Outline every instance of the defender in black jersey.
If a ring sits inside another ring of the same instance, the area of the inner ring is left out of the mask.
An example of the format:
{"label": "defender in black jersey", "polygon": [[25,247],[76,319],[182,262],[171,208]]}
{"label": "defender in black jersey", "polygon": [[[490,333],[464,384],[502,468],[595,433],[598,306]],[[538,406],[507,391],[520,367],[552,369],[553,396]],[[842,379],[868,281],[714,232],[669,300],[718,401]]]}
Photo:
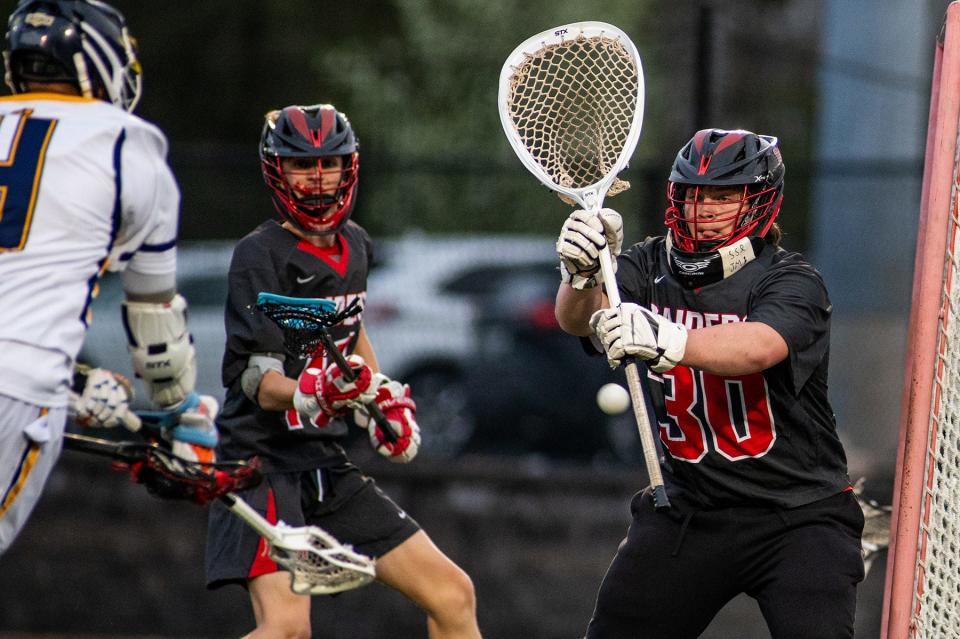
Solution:
{"label": "defender in black jersey", "polygon": [[576,210],[564,224],[558,243],[562,279],[555,308],[563,329],[601,345],[613,366],[632,356],[645,361],[660,444],[665,451],[664,478],[673,508],[657,513],[647,492],[639,493],[630,505],[634,520],[602,583],[586,636],[590,639],[610,638],[681,639],[698,637],[722,606],[742,592],[757,600],[774,639],[835,639],[853,636],[857,584],[864,578],[860,539],[864,518],[850,486],[844,453],[827,396],[830,302],[821,276],[801,255],[779,248],[780,232],[775,222],[782,200],[784,166],[776,138],[743,131],[701,130],[678,152],[669,180],[665,236],[650,238],[625,250],[616,261],[621,307],[610,309],[602,284],[597,254],[607,245],[617,255],[623,240],[620,215],[607,208],[598,215]]}
{"label": "defender in black jersey", "polygon": [[[430,637],[478,638],[474,589],[469,577],[433,544],[417,524],[349,461],[339,442],[348,429],[342,418],[351,410],[356,423],[367,428],[372,446],[391,461],[408,462],[417,454],[419,435],[409,388],[381,374],[359,314],[330,330],[358,377],[348,384],[335,363],[317,369],[285,349],[281,330],[254,306],[261,291],[289,296],[330,299],[341,309],[357,299],[364,301],[372,249],[367,231],[349,219],[357,194],[358,146],[348,119],[331,105],[291,106],[267,114],[259,151],[263,174],[283,222],[267,221],[237,243],[230,268],[226,321],[227,342],[223,365],[226,400],[218,421],[221,436],[219,452],[225,459],[260,457],[266,475],[263,484],[240,495],[272,522],[281,520],[292,526],[318,525],[364,554],[377,559],[377,579],[403,593],[427,613]],[[266,555],[264,541],[221,505],[211,509],[207,549],[208,587],[238,582],[248,588],[258,627],[250,636],[310,636],[310,597],[292,593],[287,575]],[[389,442],[361,405],[375,400],[394,429],[398,441]]]}

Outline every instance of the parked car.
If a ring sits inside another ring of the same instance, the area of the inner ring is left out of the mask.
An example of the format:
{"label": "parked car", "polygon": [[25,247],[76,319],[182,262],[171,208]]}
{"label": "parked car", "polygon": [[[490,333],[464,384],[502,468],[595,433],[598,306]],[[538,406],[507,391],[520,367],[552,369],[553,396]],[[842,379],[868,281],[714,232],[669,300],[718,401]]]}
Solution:
{"label": "parked car", "polygon": [[457,294],[474,305],[472,351],[457,362],[437,362],[418,368],[405,378],[410,382],[424,434],[424,454],[451,456],[472,452],[489,452],[513,454],[534,454],[585,461],[633,462],[642,459],[632,413],[612,417],[601,412],[594,399],[598,389],[607,382],[626,383],[622,371],[610,369],[604,357],[589,357],[577,339],[561,331],[554,314],[554,299],[559,278],[555,258],[516,265],[495,264],[473,265],[445,282],[443,289],[449,294]]}
{"label": "parked car", "polygon": [[451,284],[478,268],[498,264],[508,267],[543,262],[554,254],[553,241],[544,237],[504,235],[455,235],[435,236],[413,233],[398,238],[375,243],[375,265],[368,282],[367,306],[364,315],[364,323],[375,347],[381,368],[392,376],[403,378],[422,368],[449,362],[459,364],[462,358],[476,349],[473,321],[477,312],[471,289]]}

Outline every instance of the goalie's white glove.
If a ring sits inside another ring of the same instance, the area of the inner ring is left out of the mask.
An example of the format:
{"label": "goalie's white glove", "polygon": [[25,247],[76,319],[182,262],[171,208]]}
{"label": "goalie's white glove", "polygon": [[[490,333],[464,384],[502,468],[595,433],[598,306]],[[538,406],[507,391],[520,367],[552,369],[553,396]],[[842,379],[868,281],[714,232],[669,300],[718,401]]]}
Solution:
{"label": "goalie's white glove", "polygon": [[590,324],[604,348],[609,362],[612,367],[618,366],[623,358],[633,356],[646,360],[651,369],[658,373],[666,372],[678,364],[684,356],[687,338],[687,330],[685,326],[670,321],[644,307],[631,303],[623,303],[620,307],[602,309],[595,312],[590,319]]}
{"label": "goalie's white glove", "polygon": [[334,361],[324,370],[308,365],[300,375],[293,400],[294,408],[318,424],[326,423],[330,418],[344,415],[350,410],[362,404],[373,401],[376,394],[376,387],[372,382],[373,373],[360,355],[351,355],[346,358],[355,377],[352,382],[343,377],[341,369]]}
{"label": "goalie's white glove", "polygon": [[78,365],[75,371],[73,388],[69,391],[68,411],[74,422],[83,427],[113,428],[122,425],[132,431],[138,431],[141,421],[129,410],[129,402],[133,399],[134,393],[132,384],[124,376],[102,368],[94,368]]}
{"label": "goalie's white glove", "polygon": [[620,253],[623,242],[623,227],[621,215],[612,209],[604,208],[595,213],[576,209],[565,221],[556,244],[556,250],[560,260],[561,281],[578,290],[593,288],[602,281],[599,257],[600,252],[609,244],[615,272],[617,267],[616,258]]}
{"label": "goalie's white glove", "polygon": [[177,456],[187,460],[205,463],[212,463],[216,461],[215,449],[219,439],[215,421],[219,408],[218,402],[213,396],[191,393],[183,402],[172,411],[177,417],[177,425],[163,431],[163,436],[170,444],[172,452]]}
{"label": "goalie's white glove", "polygon": [[412,460],[417,454],[421,440],[419,428],[415,418],[416,406],[411,397],[409,385],[392,380],[380,373],[375,373],[373,382],[376,392],[375,402],[387,420],[396,437],[396,442],[388,441],[380,427],[363,406],[357,407],[354,411],[354,420],[357,426],[367,429],[371,446],[380,454],[392,462],[406,463]]}

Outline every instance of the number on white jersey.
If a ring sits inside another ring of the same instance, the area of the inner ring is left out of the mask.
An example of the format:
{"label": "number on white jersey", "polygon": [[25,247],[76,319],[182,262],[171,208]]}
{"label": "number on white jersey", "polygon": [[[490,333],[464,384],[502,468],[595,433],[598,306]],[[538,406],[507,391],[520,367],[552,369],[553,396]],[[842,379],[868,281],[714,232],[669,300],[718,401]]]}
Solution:
{"label": "number on white jersey", "polygon": [[28,237],[44,163],[46,151],[57,122],[56,120],[30,117],[33,110],[27,109],[21,112],[8,115],[0,120],[0,252],[22,250]]}

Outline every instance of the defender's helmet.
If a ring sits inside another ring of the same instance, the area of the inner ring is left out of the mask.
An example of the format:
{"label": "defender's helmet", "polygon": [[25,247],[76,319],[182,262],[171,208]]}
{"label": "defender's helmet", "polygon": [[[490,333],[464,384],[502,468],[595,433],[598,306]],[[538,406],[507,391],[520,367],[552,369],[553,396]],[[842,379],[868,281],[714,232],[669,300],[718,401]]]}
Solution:
{"label": "defender's helmet", "polygon": [[14,93],[24,93],[26,81],[73,83],[84,96],[108,101],[131,112],[139,101],[141,90],[141,68],[136,56],[134,39],[129,35],[123,14],[101,0],[21,0],[9,18],[4,55],[6,83]]}
{"label": "defender's helmet", "polygon": [[[267,114],[260,142],[260,154],[263,177],[271,192],[276,209],[282,217],[307,234],[324,235],[338,232],[347,221],[355,202],[359,165],[358,142],[347,117],[329,104],[306,106],[291,106]],[[321,188],[317,179],[315,187],[294,189],[287,179],[282,163],[283,158],[301,158],[314,159],[318,178],[323,174],[322,158],[339,155],[343,161],[339,180],[334,190]]]}
{"label": "defender's helmet", "polygon": [[[764,237],[773,225],[781,205],[785,169],[779,149],[777,138],[741,130],[704,129],[698,132],[679,152],[674,162],[668,184],[668,207],[665,214],[665,223],[672,232],[675,246],[682,251],[697,252],[713,250],[733,243],[747,236]],[[743,186],[738,209],[735,213],[712,219],[713,223],[735,220],[734,229],[728,233],[712,237],[708,240],[698,239],[696,215],[691,221],[684,218],[684,205],[702,207],[701,188],[706,186]]]}

